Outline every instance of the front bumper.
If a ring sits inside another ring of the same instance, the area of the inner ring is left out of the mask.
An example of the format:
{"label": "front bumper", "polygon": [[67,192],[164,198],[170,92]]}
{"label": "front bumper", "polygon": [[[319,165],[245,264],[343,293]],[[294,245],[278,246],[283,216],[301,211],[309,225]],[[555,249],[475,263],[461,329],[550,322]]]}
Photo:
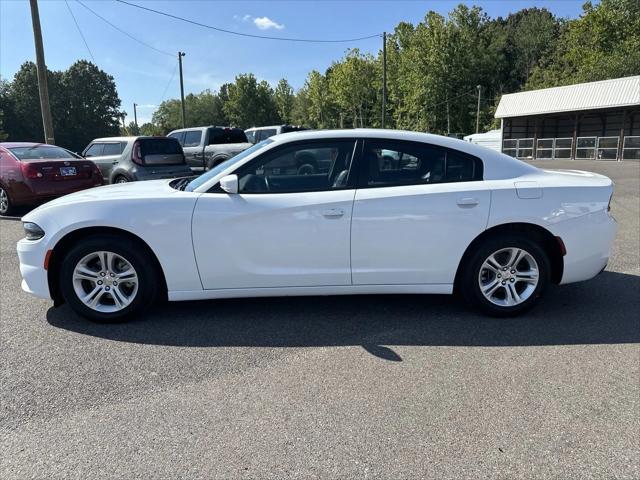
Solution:
{"label": "front bumper", "polygon": [[23,290],[37,297],[47,299],[51,299],[48,282],[48,274],[44,267],[44,262],[46,254],[46,242],[43,241],[46,237],[42,239],[34,241],[23,239],[17,242],[17,250],[20,263],[20,270],[23,280],[21,285]]}

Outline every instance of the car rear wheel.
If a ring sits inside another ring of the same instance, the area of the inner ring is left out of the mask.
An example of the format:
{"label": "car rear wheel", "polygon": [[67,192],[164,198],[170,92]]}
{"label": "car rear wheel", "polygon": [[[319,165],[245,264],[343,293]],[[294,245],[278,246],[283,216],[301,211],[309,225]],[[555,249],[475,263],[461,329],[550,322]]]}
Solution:
{"label": "car rear wheel", "polygon": [[545,291],[550,279],[550,262],[547,254],[541,246],[523,236],[513,235],[490,238],[483,242],[468,260],[465,266],[459,287],[464,297],[471,303],[487,314],[502,317],[515,316],[532,308]]}
{"label": "car rear wheel", "polygon": [[65,299],[77,313],[92,320],[106,323],[123,321],[151,304],[156,298],[160,281],[153,265],[136,243],[128,239],[112,235],[87,238],[70,250],[64,257],[60,274],[61,290]]}
{"label": "car rear wheel", "polygon": [[114,183],[117,184],[125,183],[129,183],[129,182],[128,178],[122,175],[119,175],[114,179]]}
{"label": "car rear wheel", "polygon": [[4,187],[0,186],[0,215],[10,215],[13,210],[13,206],[10,198],[8,193]]}

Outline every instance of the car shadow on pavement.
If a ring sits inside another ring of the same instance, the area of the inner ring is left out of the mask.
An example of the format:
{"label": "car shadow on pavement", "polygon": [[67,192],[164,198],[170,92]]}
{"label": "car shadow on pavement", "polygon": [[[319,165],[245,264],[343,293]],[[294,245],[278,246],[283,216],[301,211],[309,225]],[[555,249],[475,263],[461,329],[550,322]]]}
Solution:
{"label": "car shadow on pavement", "polygon": [[579,284],[551,287],[536,309],[521,317],[506,319],[484,317],[470,310],[459,300],[451,296],[429,295],[396,295],[258,298],[169,303],[127,323],[106,325],[93,323],[78,316],[66,305],[48,310],[47,321],[55,327],[115,341],[190,347],[246,346],[259,347],[287,347],[360,345],[375,356],[392,361],[402,360],[389,346],[397,345],[452,346],[513,346],[633,343],[640,342],[640,276],[605,271],[593,280]]}

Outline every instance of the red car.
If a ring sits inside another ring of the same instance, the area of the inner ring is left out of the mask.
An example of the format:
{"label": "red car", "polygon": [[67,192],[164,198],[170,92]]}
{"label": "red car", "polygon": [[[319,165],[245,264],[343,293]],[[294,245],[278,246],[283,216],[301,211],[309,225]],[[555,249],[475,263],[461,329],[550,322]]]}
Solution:
{"label": "red car", "polygon": [[80,157],[61,147],[46,144],[21,142],[6,142],[0,144],[0,215],[9,215],[15,206],[26,205],[36,205],[60,196],[80,190],[102,185],[104,181],[99,170],[93,162]]}

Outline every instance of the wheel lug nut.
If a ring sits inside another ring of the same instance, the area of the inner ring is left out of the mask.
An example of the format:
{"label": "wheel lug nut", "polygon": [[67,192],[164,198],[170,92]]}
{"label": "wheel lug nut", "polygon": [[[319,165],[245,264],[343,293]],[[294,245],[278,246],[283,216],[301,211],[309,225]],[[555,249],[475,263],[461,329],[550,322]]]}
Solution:
{"label": "wheel lug nut", "polygon": [[511,274],[515,274],[516,273],[515,270],[511,270]]}
{"label": "wheel lug nut", "polygon": [[500,278],[501,278],[501,274],[498,274],[497,277]]}
{"label": "wheel lug nut", "polygon": [[516,280],[513,278],[511,278],[510,281],[513,282]]}
{"label": "wheel lug nut", "polygon": [[107,285],[105,288],[106,291],[109,291],[110,289],[109,285],[108,287]]}
{"label": "wheel lug nut", "polygon": [[100,272],[100,276],[104,276],[102,277],[106,276],[105,272]]}
{"label": "wheel lug nut", "polygon": [[114,273],[110,273],[110,276],[113,277],[116,275]]}
{"label": "wheel lug nut", "polygon": [[97,283],[98,285],[102,285],[103,283],[100,279]]}
{"label": "wheel lug nut", "polygon": [[502,283],[501,281],[502,285],[506,285],[506,281],[502,281]]}
{"label": "wheel lug nut", "polygon": [[113,286],[117,286],[117,281],[114,281],[113,284]]}

